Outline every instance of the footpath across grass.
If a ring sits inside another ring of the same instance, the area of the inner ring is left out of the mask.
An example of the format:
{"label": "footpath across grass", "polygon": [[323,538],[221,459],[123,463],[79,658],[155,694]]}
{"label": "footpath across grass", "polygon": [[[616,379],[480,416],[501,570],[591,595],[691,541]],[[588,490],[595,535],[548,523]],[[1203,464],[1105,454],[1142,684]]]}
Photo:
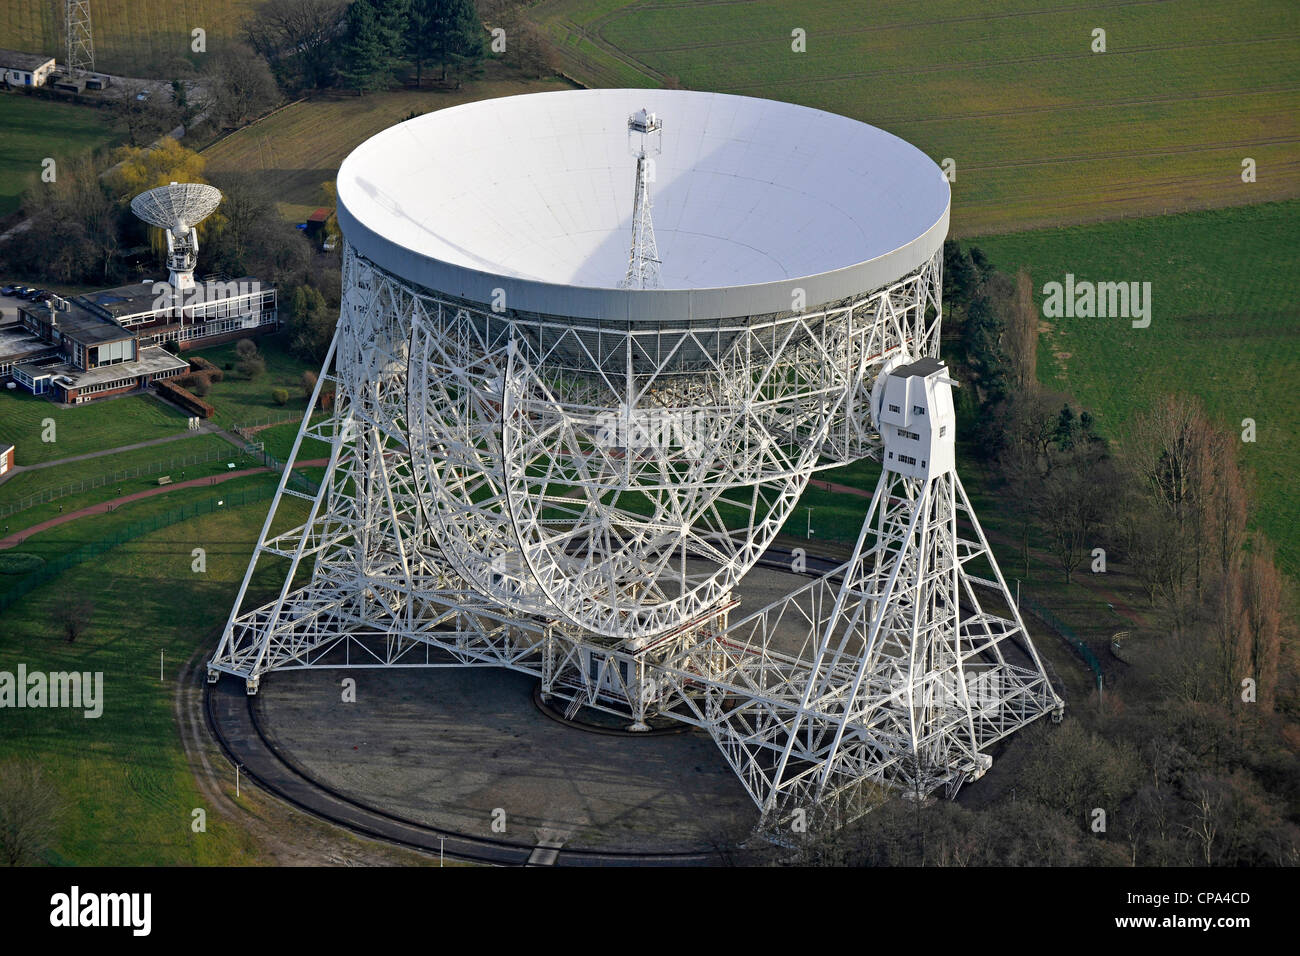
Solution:
{"label": "footpath across grass", "polygon": [[[33,534],[9,550],[17,553],[34,554],[49,562],[89,544],[110,538],[133,523],[177,509],[190,502],[211,498],[235,500],[239,492],[262,489],[270,491],[276,487],[280,476],[268,471],[229,480],[216,485],[203,485],[179,489],[122,504],[110,512],[85,516]],[[270,503],[268,498],[261,509],[264,514]]]}
{"label": "footpath across grass", "polygon": [[[15,474],[0,486],[0,523],[15,528],[31,526],[57,514],[75,511],[92,504],[156,487],[161,476],[169,476],[174,482],[226,473],[231,462],[239,468],[260,464],[256,459],[246,460],[234,446],[218,435],[201,435],[158,445]],[[55,492],[98,481],[106,482],[99,486],[63,495],[57,499],[32,505],[7,515],[8,507],[20,505],[43,492]],[[115,478],[122,473],[147,469],[147,474],[131,478]],[[194,463],[186,459],[211,457],[209,461]]]}

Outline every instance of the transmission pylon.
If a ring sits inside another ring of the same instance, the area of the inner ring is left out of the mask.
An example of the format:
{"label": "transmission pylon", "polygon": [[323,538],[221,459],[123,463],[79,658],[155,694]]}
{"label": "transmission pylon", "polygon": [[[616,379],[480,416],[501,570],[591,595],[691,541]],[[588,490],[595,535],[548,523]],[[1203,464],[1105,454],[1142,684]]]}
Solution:
{"label": "transmission pylon", "polygon": [[66,65],[70,74],[77,76],[94,71],[94,54],[90,7],[89,0],[65,0],[65,19],[67,32],[66,43]]}

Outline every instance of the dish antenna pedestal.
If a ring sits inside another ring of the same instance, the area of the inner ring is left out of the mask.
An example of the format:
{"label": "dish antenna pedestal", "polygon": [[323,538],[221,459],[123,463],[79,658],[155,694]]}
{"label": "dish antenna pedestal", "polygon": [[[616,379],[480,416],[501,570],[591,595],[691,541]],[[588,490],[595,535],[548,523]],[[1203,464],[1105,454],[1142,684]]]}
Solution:
{"label": "dish antenna pedestal", "polygon": [[221,192],[211,185],[173,182],[168,185],[152,189],[135,197],[131,203],[132,211],[142,220],[167,232],[169,281],[176,293],[182,294],[193,289],[195,284],[193,274],[197,262],[198,238],[195,226],[215,210],[222,198]]}

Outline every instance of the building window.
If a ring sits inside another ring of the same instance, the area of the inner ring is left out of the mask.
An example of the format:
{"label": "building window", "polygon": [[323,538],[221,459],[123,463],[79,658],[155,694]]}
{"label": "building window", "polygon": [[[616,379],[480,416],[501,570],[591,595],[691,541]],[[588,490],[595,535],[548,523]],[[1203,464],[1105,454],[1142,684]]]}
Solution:
{"label": "building window", "polygon": [[925,415],[925,407],[918,405],[913,405],[913,413],[916,415]]}
{"label": "building window", "polygon": [[941,425],[939,432],[939,437],[943,438],[946,434],[946,425]]}
{"label": "building window", "polygon": [[897,413],[901,411],[900,406],[894,404],[890,404],[888,409],[892,412]]}
{"label": "building window", "polygon": [[906,464],[911,465],[916,465],[917,461],[914,457],[903,455],[899,455],[898,460]]}
{"label": "building window", "polygon": [[897,430],[900,437],[904,437],[913,440],[920,440],[921,436],[917,433],[909,431],[905,429],[899,428]]}

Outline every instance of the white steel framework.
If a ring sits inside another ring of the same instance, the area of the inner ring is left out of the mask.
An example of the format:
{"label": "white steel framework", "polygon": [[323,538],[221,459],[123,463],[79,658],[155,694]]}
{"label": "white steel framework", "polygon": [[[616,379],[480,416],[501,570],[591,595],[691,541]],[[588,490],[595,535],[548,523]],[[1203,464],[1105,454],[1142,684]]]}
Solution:
{"label": "white steel framework", "polygon": [[[282,668],[496,665],[535,674],[546,695],[628,716],[637,729],[652,715],[672,717],[708,731],[769,823],[801,810],[841,822],[863,813],[889,789],[951,792],[987,769],[991,744],[1059,706],[955,472],[937,465],[920,477],[885,466],[850,561],[774,604],[738,619],[733,588],[774,540],[814,472],[882,452],[871,396],[880,374],[914,357],[938,356],[941,252],[885,289],[799,311],[728,320],[641,325],[502,311],[424,289],[379,267],[347,244],[341,321],[311,404],[327,389],[336,395],[329,417],[301,427],[288,467],[306,436],[327,442],[332,450],[318,494],[300,493],[283,477],[208,674],[236,674],[254,694],[266,673]],[[254,595],[255,573],[263,563],[280,560],[274,593]]]}

